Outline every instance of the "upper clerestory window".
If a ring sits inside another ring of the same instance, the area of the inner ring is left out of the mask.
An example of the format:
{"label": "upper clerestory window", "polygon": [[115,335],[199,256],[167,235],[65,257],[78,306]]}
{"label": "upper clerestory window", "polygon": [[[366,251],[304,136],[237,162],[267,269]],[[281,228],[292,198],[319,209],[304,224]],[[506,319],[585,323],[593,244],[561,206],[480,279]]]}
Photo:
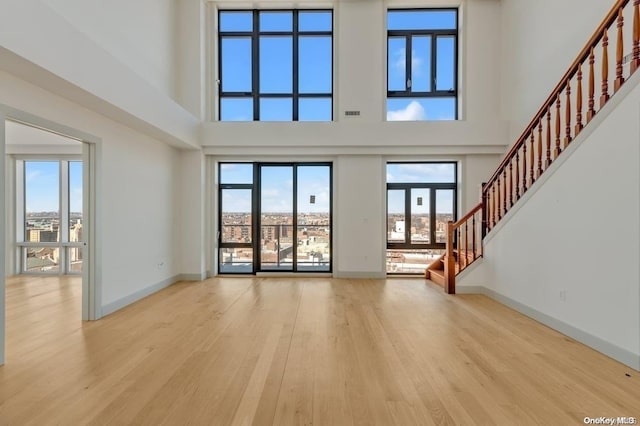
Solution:
{"label": "upper clerestory window", "polygon": [[332,10],[220,10],[218,17],[218,43],[219,51],[218,86],[218,116],[220,121],[331,121],[333,117],[333,16]]}
{"label": "upper clerestory window", "polygon": [[387,121],[454,120],[458,119],[457,54],[458,14],[457,9],[405,9],[401,10],[388,10],[387,18]]}

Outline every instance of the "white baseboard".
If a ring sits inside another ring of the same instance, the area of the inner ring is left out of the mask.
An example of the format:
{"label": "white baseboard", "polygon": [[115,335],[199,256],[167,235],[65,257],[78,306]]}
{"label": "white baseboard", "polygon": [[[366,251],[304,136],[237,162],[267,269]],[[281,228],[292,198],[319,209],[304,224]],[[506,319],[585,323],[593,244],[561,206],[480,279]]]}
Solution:
{"label": "white baseboard", "polygon": [[103,317],[121,309],[135,302],[161,290],[181,280],[181,275],[177,275],[166,279],[158,283],[137,291],[129,295],[101,307],[101,317]]}
{"label": "white baseboard", "polygon": [[196,273],[192,274],[181,274],[176,277],[176,281],[203,281],[208,278],[207,277],[207,273]]}
{"label": "white baseboard", "polygon": [[636,354],[626,349],[622,348],[555,318],[503,295],[483,286],[467,286],[456,288],[457,294],[482,294],[495,300],[541,323],[598,351],[640,372],[640,354]]}
{"label": "white baseboard", "polygon": [[358,271],[336,271],[334,275],[336,278],[371,279],[383,279],[387,277],[386,272]]}

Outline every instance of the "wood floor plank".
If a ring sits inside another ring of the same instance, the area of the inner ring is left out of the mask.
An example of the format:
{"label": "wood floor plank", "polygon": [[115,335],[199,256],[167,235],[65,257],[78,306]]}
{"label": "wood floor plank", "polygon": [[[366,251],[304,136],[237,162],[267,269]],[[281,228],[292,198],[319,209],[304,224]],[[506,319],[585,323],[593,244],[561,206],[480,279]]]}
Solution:
{"label": "wood floor plank", "polygon": [[96,322],[80,322],[80,277],[11,277],[7,284],[7,363],[0,368],[0,425],[333,425],[416,425],[493,424],[499,425],[580,424],[585,416],[640,416],[640,373],[481,295],[447,296],[440,287],[414,279],[265,278],[261,277],[217,278],[199,282],[178,283]]}

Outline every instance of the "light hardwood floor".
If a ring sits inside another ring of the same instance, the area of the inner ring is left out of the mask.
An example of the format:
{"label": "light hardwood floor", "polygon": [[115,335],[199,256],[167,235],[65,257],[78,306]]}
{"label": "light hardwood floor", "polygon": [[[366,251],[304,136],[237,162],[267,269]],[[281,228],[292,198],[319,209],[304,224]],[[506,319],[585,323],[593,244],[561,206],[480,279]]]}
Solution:
{"label": "light hardwood floor", "polygon": [[123,425],[223,425],[232,424],[283,425],[414,425],[446,424],[553,425],[582,424],[584,416],[640,416],[640,374],[481,295],[446,296],[441,289],[417,279],[349,280],[310,278],[218,278],[196,283],[180,283],[96,322],[80,322],[80,278],[21,277],[9,279],[7,287],[7,362],[0,370],[0,425],[79,425],[88,424]]}

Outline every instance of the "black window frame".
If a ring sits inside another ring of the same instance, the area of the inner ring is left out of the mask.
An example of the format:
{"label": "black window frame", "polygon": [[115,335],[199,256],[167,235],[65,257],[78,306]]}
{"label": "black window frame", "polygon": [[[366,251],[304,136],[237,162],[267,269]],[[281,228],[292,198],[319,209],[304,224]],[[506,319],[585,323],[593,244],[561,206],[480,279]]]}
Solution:
{"label": "black window frame", "polygon": [[[440,243],[436,242],[436,211],[437,207],[436,203],[438,190],[453,190],[453,210],[452,214],[454,223],[457,219],[458,211],[457,207],[458,187],[458,163],[455,161],[390,161],[385,164],[450,164],[454,166],[454,182],[441,183],[439,182],[397,182],[391,183],[387,182],[386,186],[387,194],[389,190],[404,190],[405,192],[405,231],[405,242],[399,243],[389,242],[388,205],[388,199],[386,202],[386,227],[387,231],[386,244],[387,250],[397,250],[402,249],[406,250],[433,249],[442,249],[446,248],[446,243]],[[429,243],[412,243],[410,231],[411,227],[411,189],[430,189],[430,195],[429,199],[430,207],[430,211],[429,224],[430,228]]]}
{"label": "black window frame", "polygon": [[[299,107],[300,99],[310,98],[315,99],[331,99],[331,117],[330,121],[334,121],[334,105],[333,100],[334,84],[334,39],[333,35],[335,26],[333,9],[218,9],[218,77],[217,84],[218,110],[217,119],[221,121],[222,98],[253,99],[253,121],[261,121],[260,114],[260,99],[292,98],[292,121],[299,121]],[[260,93],[260,38],[264,36],[290,36],[292,40],[292,91],[288,93]],[[321,37],[330,37],[331,43],[331,91],[327,93],[299,93],[299,43],[300,37]],[[251,65],[252,85],[250,92],[226,92],[222,91],[224,76],[222,72],[222,42],[224,38],[247,38],[251,38],[251,53],[252,61]],[[260,13],[277,13],[292,12],[292,31],[260,31]],[[299,13],[331,13],[331,31],[307,31],[299,29]],[[252,31],[221,31],[219,25],[221,21],[221,15],[225,13],[247,13],[252,12]]]}
{"label": "black window frame", "polygon": [[[254,275],[261,272],[274,272],[311,274],[316,273],[332,273],[334,261],[334,245],[333,241],[334,225],[333,213],[334,207],[333,175],[334,163],[330,161],[288,162],[248,162],[220,161],[217,165],[217,174],[220,179],[222,167],[229,164],[252,165],[252,183],[218,183],[217,195],[218,199],[217,217],[218,231],[214,248],[217,252],[218,259],[217,263],[218,273],[226,275],[249,274]],[[280,166],[291,167],[293,172],[292,213],[293,220],[292,227],[292,238],[296,243],[294,244],[292,270],[278,270],[263,268],[261,258],[261,217],[262,213],[261,198],[261,188],[262,184],[261,173],[263,167],[278,167]],[[312,167],[315,166],[328,167],[329,173],[329,222],[328,226],[330,230],[329,247],[330,256],[328,270],[299,269],[297,249],[297,241],[300,224],[298,222],[298,188],[297,179],[299,167]],[[227,242],[223,241],[223,205],[222,200],[223,192],[228,189],[247,189],[252,191],[251,212],[251,242],[247,243]],[[252,271],[230,271],[221,272],[222,260],[220,256],[220,250],[226,248],[249,248],[253,251]]]}
{"label": "black window frame", "polygon": [[[388,46],[390,38],[405,38],[405,90],[389,90],[389,78],[387,74],[387,100],[391,98],[455,98],[454,120],[459,120],[459,59],[459,8],[447,8],[396,8],[387,10],[387,20],[389,12],[427,12],[432,11],[436,12],[447,11],[455,13],[456,29],[389,30],[387,22],[387,69],[388,71],[390,58]],[[430,82],[430,91],[413,92],[409,81],[413,82],[412,75],[412,36],[431,36]],[[454,88],[446,90],[437,90],[437,42],[439,37],[447,38],[454,37]]]}

